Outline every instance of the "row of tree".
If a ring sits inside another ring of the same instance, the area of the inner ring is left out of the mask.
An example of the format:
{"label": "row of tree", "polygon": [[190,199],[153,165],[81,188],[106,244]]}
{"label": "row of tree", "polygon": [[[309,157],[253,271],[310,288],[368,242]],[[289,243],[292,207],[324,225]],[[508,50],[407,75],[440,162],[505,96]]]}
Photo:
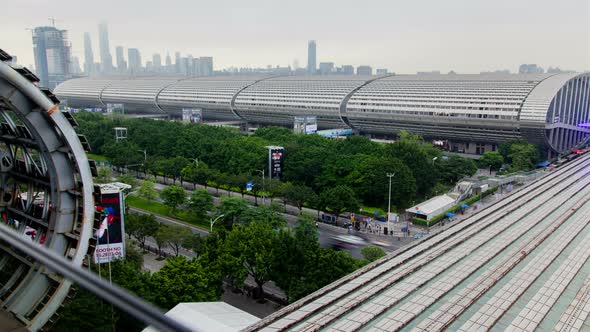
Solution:
{"label": "row of tree", "polygon": [[[94,153],[105,155],[116,166],[136,165],[145,172],[178,180],[237,190],[244,193],[247,181],[254,180],[254,192],[268,196],[283,195],[290,192],[293,196],[304,191],[308,205],[312,200],[308,198],[312,192],[319,196],[334,187],[345,186],[352,190],[356,199],[363,204],[375,206],[385,206],[388,192],[387,173],[395,173],[392,182],[392,204],[399,208],[407,207],[416,199],[431,195],[435,192],[437,184],[449,184],[464,176],[473,174],[478,169],[472,160],[454,156],[441,159],[441,151],[422,141],[420,137],[402,132],[399,141],[392,144],[375,143],[363,136],[355,136],[342,140],[331,140],[315,135],[300,135],[284,128],[259,128],[253,136],[245,136],[233,130],[202,125],[144,119],[107,118],[99,114],[81,112],[75,115],[80,125],[78,130],[88,138]],[[282,182],[291,184],[291,190],[279,190],[281,182],[268,178],[263,181],[258,170],[266,168],[268,145],[279,145],[285,147],[283,176]],[[117,143],[114,139],[113,128],[119,126],[128,128],[128,138]],[[286,198],[292,201],[303,201],[294,197]]]}
{"label": "row of tree", "polygon": [[[235,288],[243,287],[248,276],[257,283],[253,293],[255,297],[263,297],[263,285],[272,279],[286,294],[290,303],[350,273],[359,267],[386,255],[381,249],[374,247],[363,248],[364,259],[358,261],[345,252],[319,247],[318,232],[311,216],[304,215],[293,229],[278,221],[274,224],[258,218],[245,223],[241,214],[240,222],[229,231],[224,229],[202,238],[188,234],[176,234],[176,239],[183,239],[181,246],[189,247],[197,253],[193,259],[180,255],[169,259],[160,271],[152,273],[142,271],[143,254],[132,246],[128,246],[126,259],[110,263],[111,277],[113,282],[165,310],[169,310],[180,302],[218,301],[223,291],[223,280]],[[139,331],[144,325],[83,289],[78,289],[75,298],[65,305],[60,314],[60,319],[54,331],[87,330],[104,330]],[[145,243],[145,237],[158,237],[163,230],[173,230],[179,233],[180,229],[157,224],[153,216],[141,216],[130,214],[127,223],[128,232],[141,243]],[[106,264],[101,271],[95,264],[90,268],[104,278],[110,277]],[[190,244],[191,237],[198,245]],[[172,236],[168,234],[168,241],[173,241]]]}

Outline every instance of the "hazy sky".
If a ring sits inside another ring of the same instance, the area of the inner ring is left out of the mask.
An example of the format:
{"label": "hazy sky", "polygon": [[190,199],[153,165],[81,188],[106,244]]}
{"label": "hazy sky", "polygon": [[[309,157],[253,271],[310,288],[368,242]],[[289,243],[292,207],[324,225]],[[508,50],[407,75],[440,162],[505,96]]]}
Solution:
{"label": "hazy sky", "polygon": [[487,70],[504,69],[517,70],[519,63],[536,63],[545,68],[552,66],[580,71],[590,70],[590,0],[393,0],[300,0],[296,1],[268,0],[161,0],[15,0],[3,6],[0,22],[0,48],[18,57],[19,64],[34,64],[30,28],[50,24],[48,17],[57,18],[56,27],[69,30],[73,53],[83,62],[83,33],[91,32],[95,58],[98,62],[98,23],[105,19],[109,25],[111,53],[115,59],[114,46],[139,47],[144,63],[156,52],[164,56],[168,51],[174,59],[174,51],[195,56],[213,55],[215,69],[232,66],[293,65],[295,59],[301,68],[307,65],[307,40],[316,39],[318,62],[333,61],[336,65],[349,64],[355,65],[368,64],[376,68],[385,68],[400,73],[434,70],[474,73]]}

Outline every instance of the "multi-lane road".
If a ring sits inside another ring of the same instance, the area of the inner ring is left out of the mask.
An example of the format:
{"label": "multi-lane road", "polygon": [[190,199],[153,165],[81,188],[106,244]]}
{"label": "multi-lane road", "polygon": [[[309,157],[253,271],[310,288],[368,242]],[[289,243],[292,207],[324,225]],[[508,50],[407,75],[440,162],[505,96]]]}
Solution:
{"label": "multi-lane road", "polygon": [[583,156],[532,184],[517,191],[446,230],[401,249],[374,263],[347,276],[268,317],[248,329],[266,331],[393,331],[404,330],[427,331],[455,330],[462,331],[508,330],[513,331],[551,330],[562,331],[590,330],[588,318],[590,310],[590,178],[590,156]]}

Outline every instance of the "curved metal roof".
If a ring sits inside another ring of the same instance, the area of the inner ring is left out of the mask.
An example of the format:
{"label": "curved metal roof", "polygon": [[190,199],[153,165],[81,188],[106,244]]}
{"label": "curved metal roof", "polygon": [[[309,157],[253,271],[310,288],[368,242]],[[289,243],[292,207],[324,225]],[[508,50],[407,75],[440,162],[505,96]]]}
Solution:
{"label": "curved metal roof", "polygon": [[[184,108],[203,108],[205,118],[224,118],[233,116],[253,123],[291,125],[294,116],[310,115],[317,116],[320,127],[350,127],[366,133],[392,134],[400,130],[408,130],[428,137],[447,138],[466,141],[499,142],[524,136],[535,142],[548,144],[543,130],[550,105],[557,92],[575,77],[587,77],[589,74],[525,74],[425,75],[368,76],[290,76],[268,77],[232,76],[179,78],[171,77],[110,78],[90,78],[67,81],[56,88],[55,94],[68,100],[69,106],[104,107],[106,103],[124,103],[126,111],[151,112],[155,111],[178,112]],[[588,120],[588,114],[578,107],[576,118]],[[568,138],[567,142],[557,150],[571,146],[576,141]],[[587,94],[580,103],[588,102]],[[578,132],[565,134],[578,137]],[[581,84],[577,89],[585,89]]]}

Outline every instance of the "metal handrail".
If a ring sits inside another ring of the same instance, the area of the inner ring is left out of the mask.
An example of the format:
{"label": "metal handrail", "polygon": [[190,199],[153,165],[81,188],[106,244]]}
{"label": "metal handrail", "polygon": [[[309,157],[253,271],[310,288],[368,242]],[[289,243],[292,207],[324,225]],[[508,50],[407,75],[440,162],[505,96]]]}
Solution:
{"label": "metal handrail", "polygon": [[74,264],[63,257],[58,255],[52,251],[47,250],[43,246],[28,240],[15,232],[8,226],[4,224],[0,224],[0,240],[5,242],[16,249],[30,256],[50,270],[56,272],[99,297],[140,320],[152,326],[160,331],[176,331],[185,332],[198,331],[198,329],[187,327],[181,323],[164,315],[161,311],[154,306],[135,296],[115,285],[111,285],[106,281]]}

